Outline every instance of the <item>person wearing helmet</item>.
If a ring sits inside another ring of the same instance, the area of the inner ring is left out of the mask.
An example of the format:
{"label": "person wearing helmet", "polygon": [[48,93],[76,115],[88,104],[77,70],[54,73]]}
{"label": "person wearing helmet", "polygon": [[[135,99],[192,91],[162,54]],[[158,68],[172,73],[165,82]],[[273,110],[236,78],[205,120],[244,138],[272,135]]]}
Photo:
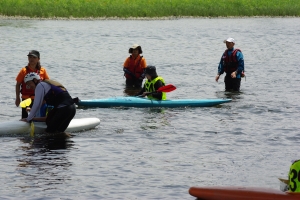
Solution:
{"label": "person wearing helmet", "polygon": [[157,91],[160,87],[165,86],[165,82],[163,78],[157,75],[156,68],[155,66],[147,66],[147,67],[145,70],[145,75],[147,79],[144,84],[143,88],[142,89],[136,96],[143,96],[141,97],[147,96],[148,99],[159,100],[166,100],[166,93],[164,92],[157,92]]}
{"label": "person wearing helmet", "polygon": [[235,41],[233,38],[229,38],[223,41],[226,45],[227,48],[223,54],[220,61],[218,68],[218,73],[215,79],[218,82],[219,79],[221,74],[226,73],[226,75],[224,79],[225,85],[225,90],[228,91],[232,91],[230,90],[236,91],[240,91],[241,77],[245,76],[244,75],[244,60],[243,55],[240,49],[234,49]]}
{"label": "person wearing helmet", "polygon": [[144,57],[139,54],[142,54],[142,49],[140,45],[136,44],[135,44],[129,49],[129,53],[131,54],[125,61],[123,65],[124,77],[125,75],[126,81],[126,87],[134,87],[141,88],[144,77],[145,79],[144,70],[147,65],[146,66],[146,61]]}
{"label": "person wearing helmet", "polygon": [[35,113],[40,109],[43,104],[44,99],[47,104],[55,106],[50,112],[46,119],[47,128],[46,129],[46,133],[63,133],[67,128],[70,122],[74,117],[76,113],[76,108],[73,100],[64,86],[58,82],[49,79],[42,81],[37,73],[31,72],[25,76],[24,81],[27,87],[33,89],[35,92],[35,100],[32,107],[31,111],[27,118],[22,118],[21,121],[29,122],[35,117]]}
{"label": "person wearing helmet", "polygon": [[[34,90],[27,88],[25,82],[24,83],[24,78],[28,73],[33,72],[37,73],[40,77],[41,80],[48,79],[49,79],[49,76],[45,68],[41,66],[40,61],[40,54],[39,52],[35,50],[31,50],[28,54],[28,65],[22,68],[16,78],[16,83],[15,90],[16,94],[15,105],[18,107],[21,101],[26,100],[24,99],[30,98],[33,100],[31,105],[29,106],[31,107],[34,101]],[[22,108],[22,118],[26,118],[28,115],[26,108]],[[21,97],[20,99],[20,95],[21,93]]]}

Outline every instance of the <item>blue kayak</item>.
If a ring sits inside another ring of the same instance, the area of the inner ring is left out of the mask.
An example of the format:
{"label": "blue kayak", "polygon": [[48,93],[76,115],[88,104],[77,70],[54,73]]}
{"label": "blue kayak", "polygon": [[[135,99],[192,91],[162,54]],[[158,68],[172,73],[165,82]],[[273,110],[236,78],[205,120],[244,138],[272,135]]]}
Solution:
{"label": "blue kayak", "polygon": [[172,107],[170,108],[179,107],[206,107],[218,105],[224,103],[230,102],[232,100],[230,99],[186,99],[164,100],[160,101],[156,100],[151,100],[146,98],[136,97],[115,97],[111,98],[103,99],[79,100],[77,104],[78,106],[93,107],[99,107],[103,108],[114,107],[141,107]]}

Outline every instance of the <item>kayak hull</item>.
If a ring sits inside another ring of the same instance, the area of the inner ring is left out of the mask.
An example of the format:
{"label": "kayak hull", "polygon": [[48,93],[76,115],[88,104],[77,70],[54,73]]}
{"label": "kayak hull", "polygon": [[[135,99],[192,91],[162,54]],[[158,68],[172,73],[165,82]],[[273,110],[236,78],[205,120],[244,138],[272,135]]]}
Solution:
{"label": "kayak hull", "polygon": [[[26,134],[30,133],[31,127],[29,123],[17,120],[13,121],[3,122],[0,122],[0,134]],[[97,118],[83,118],[79,119],[72,119],[68,127],[65,132],[77,132],[94,128],[98,125],[100,124],[100,120]],[[34,122],[34,133],[36,134],[40,134],[44,132],[46,128],[46,126],[45,122]]]}
{"label": "kayak hull", "polygon": [[102,99],[80,100],[78,103],[78,106],[91,107],[99,107],[103,108],[114,107],[137,107],[141,108],[150,107],[168,107],[172,108],[177,107],[208,107],[218,105],[224,103],[230,102],[232,100],[230,99],[184,99],[168,100],[164,100],[160,101],[147,99],[148,98],[132,97],[116,97],[112,98]]}
{"label": "kayak hull", "polygon": [[300,193],[296,193],[282,192],[283,191],[267,188],[262,188],[240,187],[220,187],[214,186],[216,187],[191,187],[189,190],[189,194],[202,200],[257,200],[299,200],[300,198]]}

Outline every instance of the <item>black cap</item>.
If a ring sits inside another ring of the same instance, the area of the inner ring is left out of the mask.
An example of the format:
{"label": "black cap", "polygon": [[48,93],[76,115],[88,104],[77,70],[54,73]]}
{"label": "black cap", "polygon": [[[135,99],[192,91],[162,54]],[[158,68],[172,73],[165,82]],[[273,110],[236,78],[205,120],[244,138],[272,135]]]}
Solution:
{"label": "black cap", "polygon": [[156,67],[154,66],[150,66],[150,65],[146,67],[145,70],[145,74],[148,74],[152,76],[152,75],[156,75]]}
{"label": "black cap", "polygon": [[35,57],[40,58],[40,53],[39,52],[35,50],[31,50],[28,54],[27,56],[34,56]]}

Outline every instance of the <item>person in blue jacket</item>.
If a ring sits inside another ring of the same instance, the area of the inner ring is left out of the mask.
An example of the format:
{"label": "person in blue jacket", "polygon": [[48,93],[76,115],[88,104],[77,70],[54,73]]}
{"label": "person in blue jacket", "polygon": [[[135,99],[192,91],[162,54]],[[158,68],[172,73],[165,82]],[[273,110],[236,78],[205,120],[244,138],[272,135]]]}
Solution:
{"label": "person in blue jacket", "polygon": [[233,38],[229,38],[223,41],[225,42],[227,48],[223,54],[220,61],[218,68],[218,73],[215,79],[218,82],[219,79],[221,74],[226,73],[224,80],[225,84],[225,90],[228,91],[239,91],[240,89],[241,81],[241,77],[245,76],[244,75],[244,60],[243,55],[240,49],[234,49],[235,41]]}

